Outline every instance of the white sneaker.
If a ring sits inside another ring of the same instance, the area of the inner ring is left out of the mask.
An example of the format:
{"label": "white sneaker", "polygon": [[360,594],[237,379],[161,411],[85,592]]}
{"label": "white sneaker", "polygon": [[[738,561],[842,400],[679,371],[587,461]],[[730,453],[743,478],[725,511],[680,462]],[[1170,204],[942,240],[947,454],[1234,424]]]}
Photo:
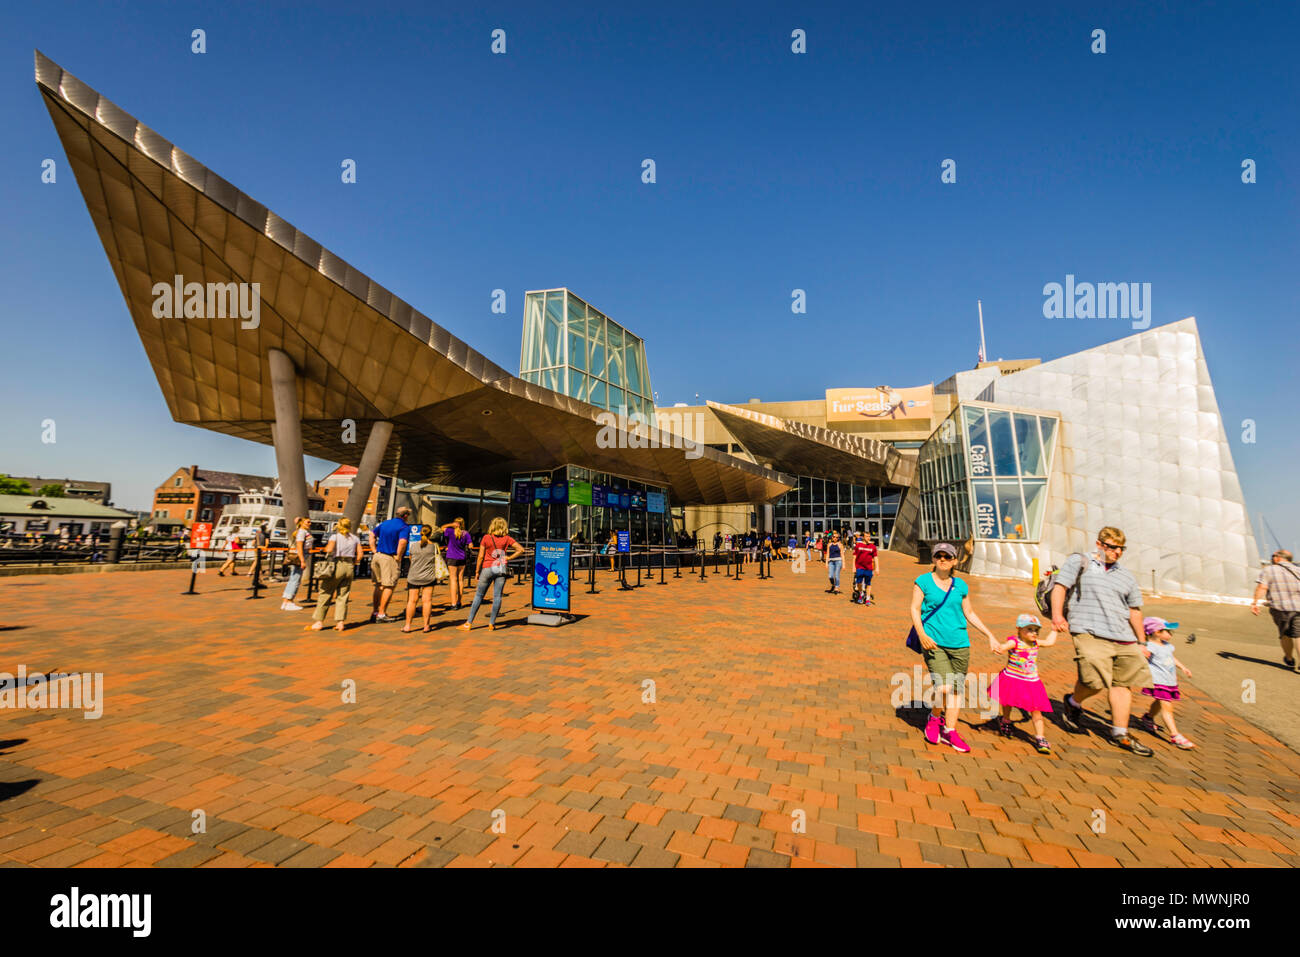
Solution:
{"label": "white sneaker", "polygon": [[302,607],[290,601],[282,602],[281,610],[295,611],[302,610]]}

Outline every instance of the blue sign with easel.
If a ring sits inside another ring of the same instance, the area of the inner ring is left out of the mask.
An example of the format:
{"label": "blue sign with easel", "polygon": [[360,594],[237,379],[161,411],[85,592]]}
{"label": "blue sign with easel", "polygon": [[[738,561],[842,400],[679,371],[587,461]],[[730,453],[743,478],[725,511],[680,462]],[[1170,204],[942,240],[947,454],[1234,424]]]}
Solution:
{"label": "blue sign with easel", "polygon": [[532,606],[539,611],[570,611],[572,557],[572,543],[565,541],[536,541],[535,546],[532,596]]}

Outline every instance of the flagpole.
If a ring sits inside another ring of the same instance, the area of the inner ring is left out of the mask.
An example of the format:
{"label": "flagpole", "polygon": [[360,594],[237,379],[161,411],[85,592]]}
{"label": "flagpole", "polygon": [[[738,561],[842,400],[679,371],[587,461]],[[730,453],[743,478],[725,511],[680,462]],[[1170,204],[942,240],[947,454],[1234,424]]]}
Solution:
{"label": "flagpole", "polygon": [[980,341],[980,362],[987,361],[987,356],[985,342],[985,338],[982,314],[982,300],[977,300],[977,306],[979,313]]}

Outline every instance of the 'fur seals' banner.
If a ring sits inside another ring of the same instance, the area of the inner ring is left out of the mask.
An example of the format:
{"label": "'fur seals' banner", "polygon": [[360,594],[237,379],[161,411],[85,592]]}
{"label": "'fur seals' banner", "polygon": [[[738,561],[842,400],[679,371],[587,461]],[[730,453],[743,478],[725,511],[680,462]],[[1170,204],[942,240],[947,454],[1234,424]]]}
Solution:
{"label": "'fur seals' banner", "polygon": [[933,385],[901,389],[884,388],[864,389],[826,389],[826,417],[828,424],[835,422],[851,422],[876,419],[929,419],[933,412]]}

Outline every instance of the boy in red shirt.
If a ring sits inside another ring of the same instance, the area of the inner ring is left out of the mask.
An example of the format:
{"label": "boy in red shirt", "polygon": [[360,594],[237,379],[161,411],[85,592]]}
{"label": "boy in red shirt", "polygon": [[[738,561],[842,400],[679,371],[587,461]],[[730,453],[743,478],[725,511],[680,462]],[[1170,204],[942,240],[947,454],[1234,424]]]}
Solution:
{"label": "boy in red shirt", "polygon": [[852,601],[869,606],[873,604],[871,588],[878,552],[877,546],[870,541],[870,535],[858,531],[853,549],[855,564],[854,589]]}

